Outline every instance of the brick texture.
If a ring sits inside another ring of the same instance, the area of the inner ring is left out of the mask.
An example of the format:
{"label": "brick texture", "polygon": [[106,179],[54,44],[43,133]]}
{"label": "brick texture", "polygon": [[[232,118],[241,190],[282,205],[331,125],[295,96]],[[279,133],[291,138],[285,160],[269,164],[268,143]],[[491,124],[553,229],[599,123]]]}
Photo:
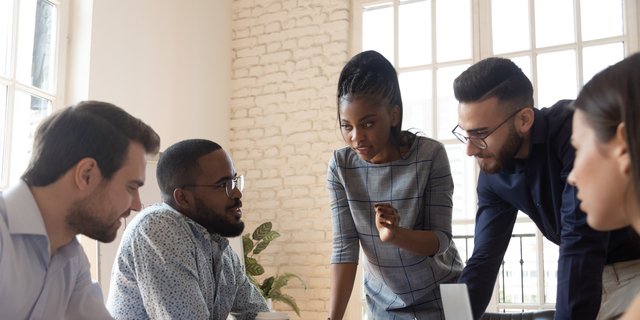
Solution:
{"label": "brick texture", "polygon": [[[328,192],[326,188],[326,169],[333,150],[345,146],[339,134],[336,118],[335,94],[340,70],[348,60],[349,0],[235,0],[233,4],[232,83],[230,153],[238,172],[246,175],[246,184],[243,198],[246,233],[251,232],[263,222],[272,221],[274,230],[283,235],[256,257],[265,268],[265,274],[259,280],[276,273],[291,272],[303,277],[308,287],[306,292],[297,280],[292,280],[282,291],[294,297],[301,311],[301,319],[327,319],[330,285],[329,275],[332,235]],[[275,308],[279,310],[292,310],[284,304],[276,303]],[[291,311],[292,318],[298,318]]]}

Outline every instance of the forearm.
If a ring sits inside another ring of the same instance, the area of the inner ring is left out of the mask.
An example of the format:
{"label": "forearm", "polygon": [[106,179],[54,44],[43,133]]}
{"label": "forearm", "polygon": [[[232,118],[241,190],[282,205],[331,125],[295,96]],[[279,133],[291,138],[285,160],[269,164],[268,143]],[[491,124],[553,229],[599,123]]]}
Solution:
{"label": "forearm", "polygon": [[425,256],[433,256],[439,251],[440,243],[438,238],[435,233],[425,230],[413,230],[400,227],[397,227],[395,236],[389,243],[406,251],[416,255]]}
{"label": "forearm", "polygon": [[353,288],[357,270],[357,263],[335,263],[331,265],[331,282],[330,299],[329,318],[336,320],[342,320]]}

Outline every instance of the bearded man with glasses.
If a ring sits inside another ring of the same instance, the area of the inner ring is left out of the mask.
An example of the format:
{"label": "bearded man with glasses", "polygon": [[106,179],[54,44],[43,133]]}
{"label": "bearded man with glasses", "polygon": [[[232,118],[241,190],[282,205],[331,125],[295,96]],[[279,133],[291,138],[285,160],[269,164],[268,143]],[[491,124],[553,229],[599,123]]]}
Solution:
{"label": "bearded man with glasses", "polygon": [[630,239],[630,229],[625,229],[609,232],[598,232],[588,226],[585,213],[580,210],[580,202],[576,197],[578,190],[567,182],[567,177],[573,166],[575,152],[570,143],[573,113],[570,100],[563,100],[548,108],[534,109],[532,83],[512,61],[502,58],[488,58],[470,67],[454,81],[454,93],[458,102],[458,125],[451,131],[463,143],[467,144],[466,154],[476,158],[481,170],[477,183],[478,201],[474,239],[474,250],[459,280],[468,285],[474,318],[479,320],[490,301],[497,276],[512,235],[518,212],[522,211],[529,216],[547,239],[560,246],[557,273],[556,320],[575,319],[587,320],[616,318],[622,313],[640,287],[640,277],[632,277],[634,270],[640,270],[640,252]]}
{"label": "bearded man with glasses", "polygon": [[238,257],[232,250],[226,238],[239,236],[245,228],[242,219],[241,202],[244,179],[242,175],[238,175],[228,154],[215,142],[199,139],[180,141],[169,148],[160,157],[156,174],[163,202],[147,208],[138,214],[126,229],[114,263],[107,307],[112,316],[117,319],[226,319],[231,312],[239,319],[254,319],[258,312],[268,312],[269,308],[257,288],[250,284]]}

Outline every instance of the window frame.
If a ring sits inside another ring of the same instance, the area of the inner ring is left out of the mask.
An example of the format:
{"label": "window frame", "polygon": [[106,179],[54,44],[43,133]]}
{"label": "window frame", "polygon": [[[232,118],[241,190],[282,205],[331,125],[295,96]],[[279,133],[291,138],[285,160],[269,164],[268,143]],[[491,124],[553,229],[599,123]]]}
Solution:
{"label": "window frame", "polygon": [[[431,46],[432,60],[430,64],[408,67],[399,67],[399,0],[354,0],[351,4],[350,16],[352,23],[350,32],[351,36],[348,47],[350,57],[362,51],[363,30],[363,8],[392,2],[394,9],[394,59],[393,64],[399,74],[412,71],[431,70],[432,84],[432,125],[436,139],[447,145],[461,143],[454,137],[442,139],[437,135],[438,129],[437,83],[436,76],[438,68],[459,65],[465,63],[472,65],[483,59],[494,56],[508,58],[529,56],[531,65],[531,79],[534,89],[534,97],[535,107],[538,108],[537,65],[536,55],[573,49],[576,55],[577,93],[583,85],[583,70],[582,51],[584,47],[620,42],[624,42],[624,57],[638,51],[640,28],[638,21],[640,14],[640,6],[633,0],[622,0],[624,20],[623,35],[601,39],[581,41],[581,23],[580,0],[573,0],[574,16],[574,36],[576,40],[572,43],[540,48],[535,48],[535,19],[534,0],[528,0],[529,15],[530,49],[494,55],[493,48],[491,10],[491,1],[479,0],[470,0],[471,10],[471,59],[437,62],[436,15],[436,0],[431,0]],[[502,309],[555,309],[555,303],[545,303],[544,280],[544,238],[537,226],[535,232],[537,246],[538,304],[514,303],[500,303],[498,295],[499,291],[499,283],[498,278],[487,311],[497,312]],[[345,316],[352,318],[362,318],[361,309],[367,305],[361,292],[363,268],[360,264],[353,291]],[[474,219],[459,219],[453,221],[453,225],[475,225]],[[533,222],[527,215],[519,215],[515,223],[528,223]],[[474,184],[478,182],[479,167],[476,163]]]}
{"label": "window frame", "polygon": [[4,164],[0,182],[0,190],[5,190],[9,187],[13,130],[13,121],[15,98],[16,91],[19,90],[34,96],[51,101],[52,113],[64,108],[65,100],[66,67],[67,63],[67,53],[69,6],[69,0],[42,0],[56,6],[55,56],[53,70],[53,80],[51,93],[33,86],[19,82],[16,78],[17,56],[19,28],[20,6],[21,0],[9,0],[13,2],[12,8],[13,14],[11,23],[9,60],[7,77],[0,75],[0,84],[7,86],[6,131],[4,139],[4,150],[2,159],[0,159]]}

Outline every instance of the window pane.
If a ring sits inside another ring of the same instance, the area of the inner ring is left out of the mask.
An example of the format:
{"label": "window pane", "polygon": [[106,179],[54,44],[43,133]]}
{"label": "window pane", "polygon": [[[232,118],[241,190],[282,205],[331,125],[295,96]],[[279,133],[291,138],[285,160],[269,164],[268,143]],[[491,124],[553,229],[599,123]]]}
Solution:
{"label": "window pane", "polygon": [[586,84],[595,74],[609,66],[614,64],[624,59],[624,47],[622,42],[617,43],[603,45],[583,48],[583,83]]}
{"label": "window pane", "polygon": [[12,26],[13,10],[12,4],[13,0],[0,0],[0,76],[7,76],[9,69],[9,57],[11,45],[10,39],[11,39]]}
{"label": "window pane", "polygon": [[56,50],[55,46],[56,28],[56,7],[53,5],[43,0],[20,0],[20,10],[18,44],[18,50],[16,76],[17,80],[23,83],[28,84],[49,92],[53,92],[54,58]]}
{"label": "window pane", "polygon": [[477,206],[475,182],[476,184],[476,169],[475,158],[466,155],[466,146],[460,142],[455,144],[449,144],[445,145],[450,164],[451,172],[454,183],[453,206],[453,220],[469,219],[474,220]]}
{"label": "window pane", "polygon": [[25,170],[30,159],[33,145],[33,140],[36,129],[41,120],[50,114],[52,109],[51,101],[40,98],[21,91],[16,91],[13,112],[12,135],[11,141],[10,178],[10,185],[14,185],[18,181]]}
{"label": "window pane", "polygon": [[559,100],[564,99],[575,99],[577,94],[576,65],[575,50],[564,51],[542,54],[538,55],[537,62],[538,60],[538,108],[549,107],[554,104]]}
{"label": "window pane", "polygon": [[400,2],[399,7],[399,66],[406,67],[432,63],[431,50],[431,1],[423,1],[406,3]]}
{"label": "window pane", "polygon": [[471,58],[471,8],[469,0],[448,0],[446,1],[436,1],[436,18],[437,60],[439,62],[467,59]]}
{"label": "window pane", "polygon": [[459,254],[465,266],[467,262],[471,256],[473,252],[474,245],[474,241],[473,236],[460,236],[458,237],[454,236],[453,240],[455,244]]}
{"label": "window pane", "polygon": [[499,280],[499,303],[538,303],[537,258],[537,243],[535,235],[536,227],[534,223],[517,223],[514,228],[513,234],[503,261],[502,267],[498,276]]}
{"label": "window pane", "polygon": [[606,1],[598,0],[581,0],[580,4],[581,10],[581,20],[582,40],[585,41],[623,35],[623,13],[621,0],[610,0]]}
{"label": "window pane", "polygon": [[532,81],[531,68],[531,60],[530,56],[524,56],[522,57],[518,57],[510,59],[522,70],[522,72],[530,79],[528,80]]}
{"label": "window pane", "polygon": [[492,12],[491,21],[492,19],[492,27],[493,53],[497,54],[531,49],[530,48],[529,13],[528,0],[492,0],[491,6]]}
{"label": "window pane", "polygon": [[545,303],[556,303],[557,281],[557,272],[559,253],[559,246],[551,242],[545,238],[543,238],[544,271],[544,279],[545,299]]}
{"label": "window pane", "polygon": [[0,84],[0,176],[4,175],[4,159],[5,145],[6,123],[7,98],[7,90],[8,90],[7,86]]}
{"label": "window pane", "polygon": [[393,7],[392,3],[385,3],[385,4],[374,6],[364,8],[363,15],[363,51],[374,50],[380,53],[394,65],[394,22]]}
{"label": "window pane", "polygon": [[547,47],[562,44],[571,43],[575,41],[574,32],[574,13],[573,0],[535,0],[535,20],[536,42],[536,47]]}
{"label": "window pane", "polygon": [[433,122],[432,84],[432,74],[431,70],[418,71],[399,74],[399,80],[401,91],[404,112],[403,117],[402,129],[406,130],[410,128],[416,128],[422,130],[428,137],[434,137]]}
{"label": "window pane", "polygon": [[458,121],[457,114],[457,109],[458,103],[454,96],[453,89],[453,80],[469,67],[469,64],[437,69],[437,110],[438,116],[437,120],[438,124],[437,138],[441,140],[444,139],[453,139],[454,137],[451,131],[456,125]]}

